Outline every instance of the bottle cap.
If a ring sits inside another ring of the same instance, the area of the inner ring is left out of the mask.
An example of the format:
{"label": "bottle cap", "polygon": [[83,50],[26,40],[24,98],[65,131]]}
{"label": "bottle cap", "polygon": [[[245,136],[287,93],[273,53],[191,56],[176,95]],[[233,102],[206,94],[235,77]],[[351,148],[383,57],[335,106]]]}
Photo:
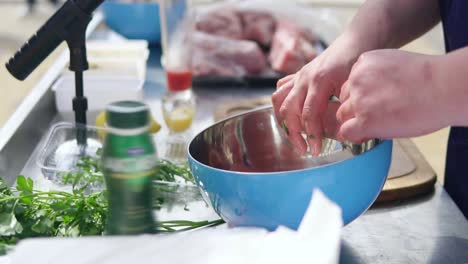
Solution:
{"label": "bottle cap", "polygon": [[147,105],[141,102],[133,101],[120,101],[112,103],[107,106],[106,121],[108,126],[113,128],[126,129],[130,129],[141,128],[149,125],[149,109]]}
{"label": "bottle cap", "polygon": [[192,86],[192,72],[189,70],[172,70],[166,72],[166,76],[168,89],[170,91],[182,91],[190,89]]}

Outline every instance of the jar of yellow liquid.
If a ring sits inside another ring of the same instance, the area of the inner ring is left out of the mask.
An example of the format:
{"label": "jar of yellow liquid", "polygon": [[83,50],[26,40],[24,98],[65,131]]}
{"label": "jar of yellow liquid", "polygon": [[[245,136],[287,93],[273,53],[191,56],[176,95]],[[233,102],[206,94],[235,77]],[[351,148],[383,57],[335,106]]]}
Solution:
{"label": "jar of yellow liquid", "polygon": [[192,75],[190,70],[173,70],[171,71],[166,71],[167,83],[167,91],[162,100],[162,110],[165,122],[170,132],[167,140],[165,157],[175,162],[186,160],[186,156],[185,149],[188,142],[196,110],[196,103],[194,95],[191,88],[192,80]]}
{"label": "jar of yellow liquid", "polygon": [[164,118],[167,125],[170,131],[174,133],[179,133],[184,132],[190,128],[192,124],[195,112],[194,106],[188,105],[184,105],[176,107],[171,111],[171,109],[164,113]]}

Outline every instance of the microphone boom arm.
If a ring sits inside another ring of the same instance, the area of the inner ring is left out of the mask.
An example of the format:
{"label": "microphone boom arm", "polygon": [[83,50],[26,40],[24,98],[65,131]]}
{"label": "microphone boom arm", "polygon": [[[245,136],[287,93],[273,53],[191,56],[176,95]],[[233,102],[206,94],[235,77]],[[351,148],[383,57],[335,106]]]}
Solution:
{"label": "microphone boom arm", "polygon": [[88,25],[92,18],[92,12],[105,0],[68,0],[63,5],[21,48],[6,64],[7,69],[13,76],[19,80],[24,80],[64,41],[68,44],[70,59],[69,69],[75,73],[75,96],[72,103],[75,114],[75,122],[77,126],[77,142],[81,145],[86,145],[87,140],[86,129],[78,129],[79,125],[86,126],[87,99],[84,94],[83,89],[83,72],[89,68],[86,52],[86,30]]}

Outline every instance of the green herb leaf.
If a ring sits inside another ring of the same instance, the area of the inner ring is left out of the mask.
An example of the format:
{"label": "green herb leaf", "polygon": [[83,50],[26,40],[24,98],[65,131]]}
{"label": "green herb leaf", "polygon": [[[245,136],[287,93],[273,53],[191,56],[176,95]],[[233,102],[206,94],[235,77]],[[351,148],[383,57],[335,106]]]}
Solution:
{"label": "green herb leaf", "polygon": [[23,215],[26,211],[25,205],[24,207],[22,204],[17,204],[14,211],[15,215]]}
{"label": "green herb leaf", "polygon": [[1,178],[0,179],[0,194],[9,195],[11,195],[11,191],[6,182]]}
{"label": "green herb leaf", "polygon": [[16,187],[18,191],[27,192],[32,193],[33,189],[33,180],[29,178],[27,179],[23,176],[21,175],[17,177],[17,187]]}
{"label": "green herb leaf", "polygon": [[35,232],[39,234],[53,234],[54,232],[52,231],[53,227],[54,221],[46,217],[42,217],[38,219],[35,224],[32,225],[31,229]]}
{"label": "green herb leaf", "polygon": [[0,240],[0,257],[1,255],[5,255],[14,249],[13,248],[13,247],[10,245],[15,243],[14,241],[10,241],[2,242]]}
{"label": "green herb leaf", "polygon": [[22,226],[18,221],[15,216],[14,213],[6,214],[8,213],[1,213],[0,216],[0,232],[1,236],[12,236],[20,233],[24,230]]}
{"label": "green herb leaf", "polygon": [[[75,236],[102,235],[104,231],[108,209],[107,194],[105,190],[98,192],[91,192],[89,186],[104,184],[104,178],[99,168],[97,159],[86,157],[79,162],[80,170],[79,172],[61,174],[63,182],[73,185],[73,192],[51,191],[45,192],[34,190],[34,183],[32,179],[21,176],[17,177],[16,188],[9,188],[5,181],[0,178],[0,255],[8,251],[10,245],[14,245],[20,240],[28,237],[47,236]],[[157,172],[153,180],[172,182],[182,180],[194,183],[194,178],[187,164],[177,165],[165,159],[157,163]],[[211,226],[222,223],[222,220],[197,222],[185,221],[160,222],[156,228],[159,232],[176,232]],[[172,202],[171,194],[180,191],[178,186],[166,186],[154,184],[156,195],[152,205],[157,209]]]}

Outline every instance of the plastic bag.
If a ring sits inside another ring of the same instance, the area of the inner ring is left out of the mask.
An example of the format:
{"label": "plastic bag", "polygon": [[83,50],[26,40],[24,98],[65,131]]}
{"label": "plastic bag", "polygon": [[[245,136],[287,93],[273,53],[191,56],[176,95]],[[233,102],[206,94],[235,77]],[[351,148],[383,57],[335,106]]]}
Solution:
{"label": "plastic bag", "polygon": [[[271,0],[227,0],[208,3],[195,3],[191,1],[186,12],[188,21],[185,25],[191,25],[185,30],[194,30],[190,41],[184,41],[184,49],[190,54],[190,64],[192,68],[195,84],[198,78],[206,78],[216,81],[218,77],[244,78],[269,79],[273,84],[278,79],[287,74],[294,73],[318,55],[338,36],[340,27],[338,21],[334,21],[326,8],[315,8],[289,1]],[[295,34],[275,37],[281,21],[290,21],[299,28],[303,27],[316,36],[314,41]],[[200,31],[214,36],[199,35]],[[246,42],[252,43],[255,47],[247,44]],[[200,41],[200,37],[206,39]]]}

